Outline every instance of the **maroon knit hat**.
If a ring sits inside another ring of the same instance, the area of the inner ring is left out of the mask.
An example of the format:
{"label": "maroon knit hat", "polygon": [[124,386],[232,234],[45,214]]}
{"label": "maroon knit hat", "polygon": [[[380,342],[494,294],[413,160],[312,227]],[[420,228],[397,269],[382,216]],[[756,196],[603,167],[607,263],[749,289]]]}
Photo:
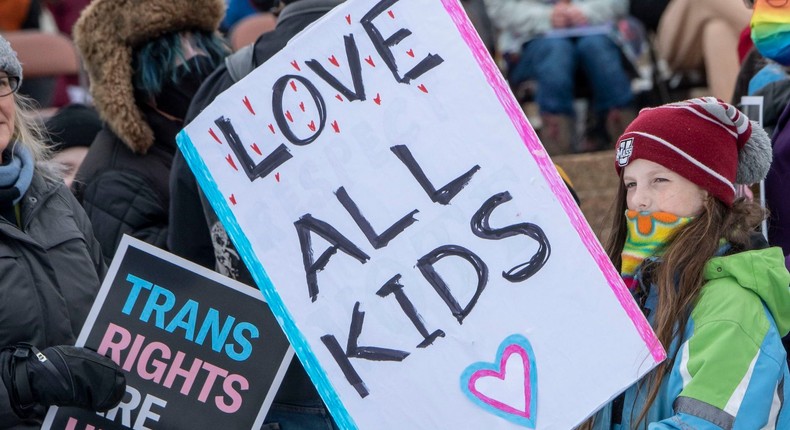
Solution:
{"label": "maroon knit hat", "polygon": [[644,109],[628,127],[618,141],[615,167],[618,173],[632,160],[645,159],[659,164],[683,176],[731,207],[735,197],[735,184],[752,184],[764,179],[770,166],[772,155],[770,138],[762,128],[733,106],[713,97],[705,97]]}

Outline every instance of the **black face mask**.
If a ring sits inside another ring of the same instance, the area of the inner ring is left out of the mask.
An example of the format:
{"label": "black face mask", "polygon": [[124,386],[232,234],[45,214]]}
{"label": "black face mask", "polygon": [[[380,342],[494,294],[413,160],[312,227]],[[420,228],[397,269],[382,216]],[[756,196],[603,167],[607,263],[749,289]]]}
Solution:
{"label": "black face mask", "polygon": [[175,117],[181,119],[185,118],[192,98],[197,92],[202,82],[213,70],[213,65],[211,59],[207,56],[203,55],[199,55],[191,58],[184,63],[178,66],[176,70],[177,82],[172,81],[168,81],[164,83],[160,92],[154,99],[155,105],[157,109]]}

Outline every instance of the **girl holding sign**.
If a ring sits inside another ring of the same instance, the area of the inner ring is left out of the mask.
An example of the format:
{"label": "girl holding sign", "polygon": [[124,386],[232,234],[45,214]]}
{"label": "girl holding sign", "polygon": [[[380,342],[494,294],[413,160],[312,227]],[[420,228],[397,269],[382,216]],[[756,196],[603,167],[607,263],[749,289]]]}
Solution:
{"label": "girl holding sign", "polygon": [[790,376],[781,337],[790,331],[790,278],[780,248],[768,248],[756,230],[765,214],[757,205],[735,196],[734,183],[749,184],[762,180],[771,164],[771,145],[766,133],[734,107],[715,98],[700,98],[643,110],[629,126],[618,142],[616,169],[622,179],[608,253],[666,349],[669,358],[596,415],[591,423],[594,429],[676,428],[723,429],[790,428],[790,409],[783,404],[790,396]]}

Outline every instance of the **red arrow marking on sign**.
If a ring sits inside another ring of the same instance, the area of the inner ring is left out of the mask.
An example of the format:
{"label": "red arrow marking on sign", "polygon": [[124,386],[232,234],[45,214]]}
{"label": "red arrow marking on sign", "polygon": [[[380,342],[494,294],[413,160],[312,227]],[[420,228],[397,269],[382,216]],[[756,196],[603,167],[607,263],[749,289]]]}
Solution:
{"label": "red arrow marking on sign", "polygon": [[334,66],[339,67],[339,64],[335,56],[333,54],[332,56],[327,59],[334,65]]}
{"label": "red arrow marking on sign", "polygon": [[333,128],[336,133],[340,133],[339,125],[337,121],[336,120],[331,124]]}
{"label": "red arrow marking on sign", "polygon": [[407,52],[407,53],[410,57],[414,57],[414,54],[413,49],[409,49]]}
{"label": "red arrow marking on sign", "polygon": [[251,146],[251,147],[258,155],[262,155],[262,153],[257,144],[255,143],[254,142]]}
{"label": "red arrow marking on sign", "polygon": [[278,172],[275,174],[275,178],[277,182],[280,182],[280,173]]}
{"label": "red arrow marking on sign", "polygon": [[424,84],[420,84],[419,86],[418,84],[418,89],[425,93],[428,93],[428,91]]}
{"label": "red arrow marking on sign", "polygon": [[316,127],[314,121],[312,121],[308,124],[308,128],[312,131],[315,131],[316,129]]}
{"label": "red arrow marking on sign", "polygon": [[291,64],[297,71],[301,71],[297,61],[295,60],[291,62]]}
{"label": "red arrow marking on sign", "polygon": [[213,138],[216,141],[220,144],[222,144],[222,142],[217,136],[211,127],[209,130],[209,133]]}
{"label": "red arrow marking on sign", "polygon": [[234,205],[238,204],[237,203],[236,198],[235,200],[235,195],[232,194],[229,198],[230,202]]}
{"label": "red arrow marking on sign", "polygon": [[338,94],[334,97],[337,99],[342,102],[343,101],[344,101],[341,95],[339,94]]}
{"label": "red arrow marking on sign", "polygon": [[302,111],[305,112],[305,107],[303,102],[300,102],[299,106]]}
{"label": "red arrow marking on sign", "polygon": [[293,119],[291,114],[290,111],[286,111],[285,115],[287,119],[291,122],[293,122]]}
{"label": "red arrow marking on sign", "polygon": [[392,18],[394,19],[395,18],[394,13],[390,10],[389,12],[388,10],[388,15]]}
{"label": "red arrow marking on sign", "polygon": [[253,109],[247,96],[246,95],[243,99],[243,103],[252,114],[255,115],[255,113]]}
{"label": "red arrow marking on sign", "polygon": [[349,14],[348,16],[347,14],[345,18],[347,22],[350,26],[351,22],[351,15]]}
{"label": "red arrow marking on sign", "polygon": [[291,88],[296,92],[297,91],[297,87],[295,81],[291,81],[290,84]]}
{"label": "red arrow marking on sign", "polygon": [[379,93],[378,92],[375,98],[374,97],[374,102],[378,105],[382,104],[381,103],[381,98]]}
{"label": "red arrow marking on sign", "polygon": [[275,135],[275,130],[273,125],[271,124],[269,124],[268,127],[273,135],[274,133]]}
{"label": "red arrow marking on sign", "polygon": [[375,67],[375,64],[371,56],[368,56],[365,60],[370,66]]}
{"label": "red arrow marking on sign", "polygon": [[238,169],[235,164],[230,154],[228,155],[227,155],[226,159],[231,166],[232,166],[234,170],[238,171]]}

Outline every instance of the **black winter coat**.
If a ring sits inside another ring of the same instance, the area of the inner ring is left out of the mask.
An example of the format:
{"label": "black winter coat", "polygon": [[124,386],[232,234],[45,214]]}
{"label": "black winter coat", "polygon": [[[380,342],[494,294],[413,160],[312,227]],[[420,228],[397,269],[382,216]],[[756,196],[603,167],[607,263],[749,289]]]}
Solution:
{"label": "black winter coat", "polygon": [[[0,347],[9,346],[22,342],[30,343],[40,349],[55,345],[74,344],[92,305],[106,271],[99,244],[95,238],[89,221],[81,206],[63,183],[43,179],[37,170],[29,189],[20,202],[21,229],[0,216],[0,320]],[[41,425],[35,420],[22,424],[11,408],[5,385],[0,382],[0,428],[37,428]]]}
{"label": "black winter coat", "polygon": [[154,132],[155,142],[146,154],[136,154],[106,126],[98,134],[76,176],[73,187],[78,199],[84,207],[93,226],[96,237],[101,245],[103,253],[109,263],[124,233],[163,249],[166,249],[170,193],[168,182],[173,156],[176,150],[174,138],[181,126],[180,122],[168,120],[153,112],[146,112],[148,122]]}

